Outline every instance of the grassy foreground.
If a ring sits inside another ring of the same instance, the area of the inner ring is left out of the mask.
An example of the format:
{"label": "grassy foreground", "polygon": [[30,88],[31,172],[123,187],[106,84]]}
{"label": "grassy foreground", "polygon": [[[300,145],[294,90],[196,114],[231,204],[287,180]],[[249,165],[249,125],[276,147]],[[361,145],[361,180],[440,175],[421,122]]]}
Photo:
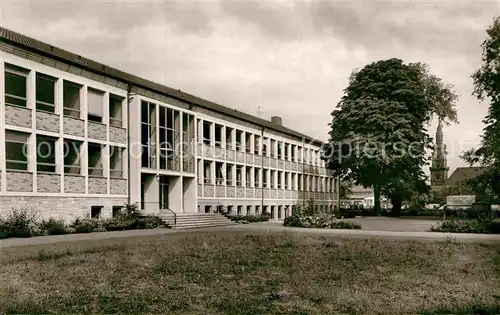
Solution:
{"label": "grassy foreground", "polygon": [[500,245],[488,245],[430,242],[374,240],[343,240],[294,234],[269,233],[251,234],[222,231],[215,233],[179,233],[150,237],[45,245],[17,248],[0,249],[0,312],[30,314],[78,313],[227,314],[330,314],[334,313],[393,314],[472,313],[474,307],[500,314]]}

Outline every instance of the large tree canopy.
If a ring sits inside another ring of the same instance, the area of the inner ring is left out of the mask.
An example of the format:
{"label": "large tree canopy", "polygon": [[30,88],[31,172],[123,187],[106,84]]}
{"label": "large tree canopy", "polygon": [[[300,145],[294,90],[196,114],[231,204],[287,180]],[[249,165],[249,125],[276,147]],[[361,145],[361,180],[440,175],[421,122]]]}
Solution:
{"label": "large tree canopy", "polygon": [[486,38],[482,44],[482,65],[472,76],[474,83],[474,90],[473,95],[477,96],[480,101],[490,101],[488,113],[483,121],[486,125],[483,131],[482,139],[479,148],[467,151],[462,155],[462,159],[472,165],[478,163],[489,168],[488,170],[476,178],[472,181],[475,186],[479,188],[481,192],[485,192],[483,199],[498,199],[500,196],[500,18],[497,17],[486,31]]}
{"label": "large tree canopy", "polygon": [[375,194],[375,209],[380,212],[380,195],[383,194],[390,198],[398,212],[402,201],[408,198],[410,187],[425,191],[422,187],[425,177],[422,167],[427,164],[426,149],[432,148],[432,139],[428,136],[426,127],[435,114],[445,121],[456,121],[456,111],[454,107],[457,97],[450,86],[446,86],[436,77],[430,74],[426,65],[420,63],[404,64],[402,60],[395,58],[372,63],[351,75],[349,85],[344,91],[344,95],[331,115],[329,146],[324,150],[324,157],[329,168],[333,169],[341,178],[366,187],[373,187]]}

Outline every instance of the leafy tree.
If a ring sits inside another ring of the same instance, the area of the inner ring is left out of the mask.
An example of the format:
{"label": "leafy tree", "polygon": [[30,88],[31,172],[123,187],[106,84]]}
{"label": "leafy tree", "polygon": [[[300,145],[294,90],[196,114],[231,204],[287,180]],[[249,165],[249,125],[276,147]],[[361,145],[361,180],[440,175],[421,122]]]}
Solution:
{"label": "leafy tree", "polygon": [[486,172],[471,180],[470,184],[475,186],[479,194],[485,199],[497,199],[500,195],[500,17],[496,17],[493,21],[492,25],[486,30],[486,38],[481,45],[482,49],[482,65],[472,76],[474,83],[474,89],[473,94],[481,101],[489,101],[490,104],[487,115],[483,121],[486,126],[483,130],[483,133],[480,145],[477,149],[472,149],[463,153],[461,157],[471,165],[478,163],[489,168]]}
{"label": "leafy tree", "polygon": [[456,111],[454,107],[457,97],[450,86],[445,86],[440,79],[430,74],[426,65],[420,63],[404,64],[402,60],[394,58],[372,63],[351,75],[348,86],[344,91],[344,95],[332,113],[332,117],[329,144],[323,151],[323,157],[331,169],[344,180],[366,187],[374,187],[375,211],[380,214],[380,198],[382,194],[390,198],[395,212],[399,213],[403,200],[409,199],[411,190],[425,191],[422,186],[426,178],[422,168],[429,161],[425,149],[432,149],[432,139],[428,136],[426,126],[435,113],[444,121],[456,122]]}

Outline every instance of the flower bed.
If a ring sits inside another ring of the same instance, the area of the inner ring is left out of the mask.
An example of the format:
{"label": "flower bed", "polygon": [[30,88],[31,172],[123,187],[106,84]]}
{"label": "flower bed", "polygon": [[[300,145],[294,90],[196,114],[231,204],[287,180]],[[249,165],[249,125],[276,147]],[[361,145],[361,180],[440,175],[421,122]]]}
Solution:
{"label": "flower bed", "polygon": [[270,220],[270,215],[266,214],[257,214],[253,215],[230,215],[227,217],[233,221],[239,222],[243,222],[244,221],[248,223],[259,222],[265,222]]}
{"label": "flower bed", "polygon": [[361,225],[357,223],[338,219],[332,214],[319,214],[307,215],[295,214],[291,216],[284,219],[284,226],[296,227],[311,228],[319,228],[342,229],[361,229]]}

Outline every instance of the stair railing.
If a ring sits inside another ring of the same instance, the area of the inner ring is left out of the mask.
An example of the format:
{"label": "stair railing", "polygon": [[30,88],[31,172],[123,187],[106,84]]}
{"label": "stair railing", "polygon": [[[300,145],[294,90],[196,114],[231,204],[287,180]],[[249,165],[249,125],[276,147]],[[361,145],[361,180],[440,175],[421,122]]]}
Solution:
{"label": "stair railing", "polygon": [[221,214],[227,217],[231,216],[230,215],[230,214],[226,205],[225,205],[220,202],[217,203],[222,207],[223,210]]}
{"label": "stair railing", "polygon": [[165,210],[171,212],[174,216],[174,222],[173,226],[175,227],[177,222],[177,215],[174,211],[167,207],[160,207],[160,212],[165,211]]}
{"label": "stair railing", "polygon": [[[158,209],[159,213],[166,212],[170,212],[173,214],[174,218],[173,222],[173,226],[176,226],[177,220],[177,214],[172,210],[160,202],[143,202],[143,207],[145,203],[146,204],[158,204]],[[141,211],[144,211],[144,209],[141,209]]]}

